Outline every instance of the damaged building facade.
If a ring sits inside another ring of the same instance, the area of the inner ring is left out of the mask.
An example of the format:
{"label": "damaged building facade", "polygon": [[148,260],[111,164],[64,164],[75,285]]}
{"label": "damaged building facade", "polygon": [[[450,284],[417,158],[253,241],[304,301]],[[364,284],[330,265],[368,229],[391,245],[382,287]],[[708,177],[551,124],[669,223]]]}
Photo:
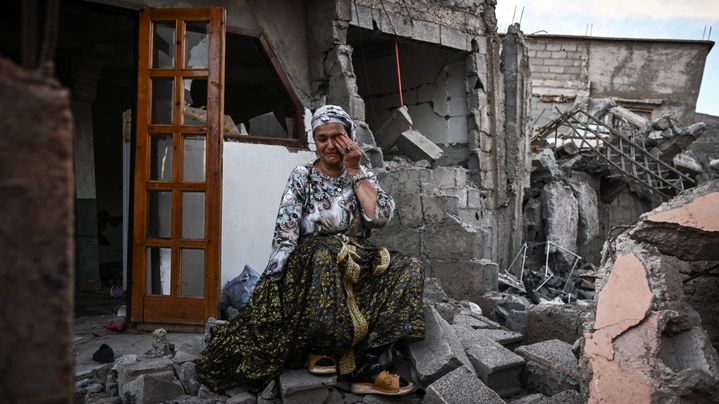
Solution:
{"label": "damaged building facade", "polygon": [[[450,293],[467,297],[496,288],[496,271],[521,243],[522,194],[527,176],[529,64],[521,33],[514,32],[501,39],[497,34],[493,1],[341,1],[271,2],[79,1],[60,4],[54,66],[57,78],[70,90],[74,125],[74,157],[76,200],[76,281],[79,292],[120,285],[130,294],[130,319],[141,326],[170,325],[202,326],[208,317],[217,315],[220,287],[239,274],[245,264],[262,272],[269,254],[277,204],[291,168],[316,158],[308,120],[313,109],[330,102],[347,109],[359,128],[358,139],[381,183],[397,199],[397,214],[390,227],[376,234],[376,240],[393,249],[421,258],[432,275],[439,278]],[[3,42],[3,54],[18,62],[23,58],[18,21],[6,24],[7,37],[18,40]]]}

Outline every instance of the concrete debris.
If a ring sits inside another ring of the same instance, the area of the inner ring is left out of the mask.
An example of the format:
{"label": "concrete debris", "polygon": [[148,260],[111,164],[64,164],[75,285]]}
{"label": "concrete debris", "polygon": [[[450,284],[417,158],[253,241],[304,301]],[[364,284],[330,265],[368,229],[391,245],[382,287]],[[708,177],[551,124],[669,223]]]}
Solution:
{"label": "concrete debris", "polygon": [[417,131],[412,129],[410,129],[401,133],[397,143],[398,148],[408,157],[414,161],[427,160],[433,165],[437,161],[442,158],[444,152],[441,148]]}
{"label": "concrete debris", "polygon": [[541,304],[530,307],[528,312],[527,343],[534,343],[553,339],[557,339],[572,344],[583,335],[583,326],[589,313],[591,310],[591,306],[581,306],[574,304],[551,305],[545,304]]}
{"label": "concrete debris", "polygon": [[692,156],[690,152],[684,151],[674,156],[672,161],[673,165],[678,169],[686,173],[695,174],[699,174],[705,171],[704,169],[697,159]]}
{"label": "concrete debris", "polygon": [[460,326],[455,326],[455,330],[479,378],[502,397],[508,397],[516,394],[521,390],[519,381],[525,362],[522,358],[492,339],[483,336],[480,332]]}
{"label": "concrete debris", "polygon": [[[719,180],[714,180],[683,193],[653,211],[642,216],[638,224],[608,241],[600,271],[601,276],[596,298],[596,312],[587,324],[580,366],[587,381],[583,391],[591,402],[677,402],[681,401],[714,402],[719,394],[719,357],[702,325],[716,330],[717,318],[702,316],[685,301],[684,280],[700,278],[719,262],[715,241],[719,232],[719,223],[714,213],[719,199]],[[684,232],[688,237],[678,237],[669,242],[669,232]],[[701,268],[706,268],[707,272],[695,272]]]}
{"label": "concrete debris", "polygon": [[579,390],[579,380],[577,359],[572,352],[572,345],[562,341],[555,339],[519,347],[514,351],[527,361],[527,366],[525,370],[526,386],[531,390],[540,392],[546,395],[553,395],[566,390]]}
{"label": "concrete debris", "polygon": [[406,106],[402,106],[394,110],[390,116],[379,128],[376,132],[375,140],[379,146],[386,150],[388,150],[396,144],[400,138],[401,134],[412,128],[413,123]]}
{"label": "concrete debris", "polygon": [[428,386],[423,404],[438,404],[473,403],[499,404],[506,403],[499,395],[481,382],[467,367],[461,366]]}
{"label": "concrete debris", "polygon": [[284,404],[323,403],[330,395],[332,387],[337,383],[337,376],[320,376],[312,375],[304,369],[300,370],[286,370],[281,373],[279,377],[280,395]]}
{"label": "concrete debris", "polygon": [[710,164],[710,167],[715,170],[719,170],[719,159],[712,159],[709,164]]}
{"label": "concrete debris", "polygon": [[447,323],[431,305],[425,305],[425,339],[410,345],[409,350],[411,360],[421,383],[426,386],[462,365],[468,365],[472,369],[470,361],[461,343],[457,338],[454,328]]}
{"label": "concrete debris", "polygon": [[121,397],[123,404],[131,403],[132,404],[148,404],[157,403],[173,399],[184,393],[182,386],[175,381],[173,372],[165,372],[167,373],[147,374],[141,375],[136,379],[124,386],[122,392]]}

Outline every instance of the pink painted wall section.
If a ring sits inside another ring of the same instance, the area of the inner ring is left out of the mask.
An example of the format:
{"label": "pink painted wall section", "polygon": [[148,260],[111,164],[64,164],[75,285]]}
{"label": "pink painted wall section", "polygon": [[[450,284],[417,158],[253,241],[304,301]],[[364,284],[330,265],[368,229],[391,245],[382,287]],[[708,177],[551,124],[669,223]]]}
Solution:
{"label": "pink painted wall section", "polygon": [[719,192],[715,192],[697,198],[693,201],[680,207],[651,215],[646,220],[654,222],[674,223],[682,226],[695,228],[710,232],[719,232]]}
{"label": "pink painted wall section", "polygon": [[636,339],[641,339],[642,333],[630,333],[632,327],[638,328],[651,327],[650,321],[654,318],[654,328],[656,328],[655,316],[648,316],[651,308],[653,296],[648,283],[646,271],[643,263],[632,253],[618,256],[612,268],[606,284],[598,296],[596,317],[593,332],[585,335],[585,354],[588,358],[593,374],[589,387],[589,403],[612,403],[629,402],[638,404],[650,402],[652,390],[647,372],[647,364],[637,357],[636,349],[627,349],[642,342]]}

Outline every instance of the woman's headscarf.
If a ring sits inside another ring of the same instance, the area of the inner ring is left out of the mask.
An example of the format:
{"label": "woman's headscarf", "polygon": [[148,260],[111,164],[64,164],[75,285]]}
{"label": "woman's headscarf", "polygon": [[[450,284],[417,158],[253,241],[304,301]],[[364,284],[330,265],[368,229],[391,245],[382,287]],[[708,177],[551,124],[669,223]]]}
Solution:
{"label": "woman's headscarf", "polygon": [[324,124],[331,123],[340,123],[345,127],[347,134],[351,140],[356,141],[356,126],[349,115],[340,106],[334,105],[326,105],[317,109],[312,116],[311,124],[313,132],[318,127]]}

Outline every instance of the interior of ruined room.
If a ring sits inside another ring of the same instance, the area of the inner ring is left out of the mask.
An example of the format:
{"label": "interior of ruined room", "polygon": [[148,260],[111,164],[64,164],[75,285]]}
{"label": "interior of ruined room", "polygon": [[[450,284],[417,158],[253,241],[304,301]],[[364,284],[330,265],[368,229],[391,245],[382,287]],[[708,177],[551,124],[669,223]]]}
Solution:
{"label": "interior of ruined room", "polygon": [[0,250],[0,326],[0,402],[170,403],[383,403],[381,396],[355,394],[341,376],[310,374],[306,368],[285,368],[261,389],[242,386],[214,392],[197,377],[200,357],[220,329],[238,320],[267,264],[280,202],[290,170],[318,158],[311,122],[314,111],[326,104],[340,105],[351,117],[364,164],[397,205],[387,226],[372,231],[370,242],[416,259],[424,270],[424,339],[383,353],[392,370],[415,385],[411,393],[392,401],[434,403],[714,402],[719,395],[719,252],[719,117],[697,112],[697,98],[713,41],[560,35],[523,32],[521,25],[498,26],[495,1],[343,0],[282,1],[13,0],[0,16],[0,103],[2,109],[0,154],[5,180],[0,186],[0,208],[8,217],[0,227],[6,247]]}

